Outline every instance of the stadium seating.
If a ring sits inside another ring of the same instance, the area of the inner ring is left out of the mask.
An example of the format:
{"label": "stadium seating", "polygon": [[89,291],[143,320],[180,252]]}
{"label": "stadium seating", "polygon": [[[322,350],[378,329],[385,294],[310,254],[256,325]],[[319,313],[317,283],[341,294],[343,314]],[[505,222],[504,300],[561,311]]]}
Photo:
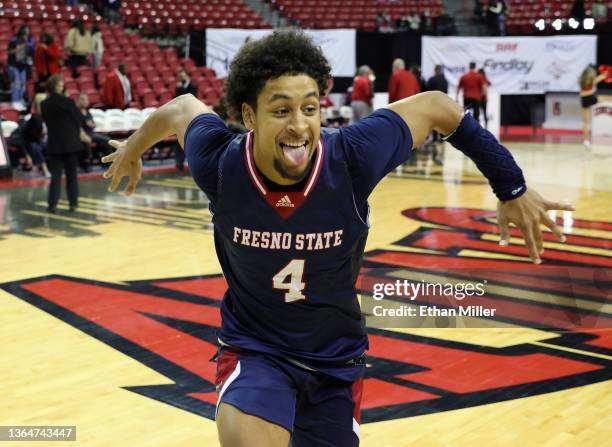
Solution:
{"label": "stadium seating", "polygon": [[286,17],[295,22],[304,28],[355,28],[370,31],[376,30],[376,17],[378,13],[385,12],[390,15],[394,23],[401,17],[407,15],[420,15],[427,11],[435,18],[443,12],[443,0],[271,0],[273,6]]}
{"label": "stadium seating", "polygon": [[183,33],[190,29],[215,28],[241,28],[245,29],[262,28],[272,28],[257,13],[253,11],[241,0],[185,0],[179,4],[174,0],[154,0],[150,1],[134,0],[125,0],[120,13],[129,27],[138,27],[144,35],[156,34],[163,30],[167,30],[170,34]]}
{"label": "stadium seating", "polygon": [[[507,23],[507,30],[509,34],[532,34],[534,31],[534,24],[540,19],[544,19],[549,24],[556,19],[566,19],[570,17],[573,1],[561,0],[508,0]],[[585,13],[587,17],[591,16],[593,0],[585,0]],[[612,2],[608,2],[608,22],[612,16]],[[486,7],[488,2],[484,2]]]}
{"label": "stadium seating", "polygon": [[[36,41],[40,41],[40,34],[43,30],[53,36],[59,43],[63,44],[71,20],[80,19],[88,26],[95,22],[101,28],[105,49],[102,66],[96,69],[86,66],[79,68],[79,76],[73,80],[71,70],[64,66],[62,72],[68,94],[75,99],[81,91],[89,94],[91,105],[101,105],[100,88],[107,76],[122,62],[126,63],[132,86],[133,100],[132,107],[156,107],[173,97],[177,80],[176,75],[178,68],[183,67],[191,74],[194,84],[199,87],[199,96],[210,104],[215,106],[222,93],[222,81],[216,79],[214,71],[205,67],[196,67],[192,59],[180,59],[173,48],[162,49],[154,42],[145,40],[135,31],[126,30],[118,25],[107,25],[101,17],[77,8],[54,4],[53,0],[22,0],[11,3],[5,3],[0,10],[0,63],[6,63],[8,43],[21,24],[26,23]],[[36,79],[34,74],[27,87],[29,97],[32,98]],[[146,2],[150,6],[158,3]]]}

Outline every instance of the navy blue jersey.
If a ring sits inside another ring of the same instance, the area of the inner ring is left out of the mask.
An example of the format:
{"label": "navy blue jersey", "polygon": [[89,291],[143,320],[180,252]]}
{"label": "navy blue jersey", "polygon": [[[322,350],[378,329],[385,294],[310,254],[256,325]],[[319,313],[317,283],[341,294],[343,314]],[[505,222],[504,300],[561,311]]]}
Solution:
{"label": "navy blue jersey", "polygon": [[312,169],[302,191],[270,191],[256,169],[253,156],[253,134],[239,135],[232,133],[215,114],[202,114],[192,120],[185,134],[185,150],[194,180],[210,199],[216,251],[229,287],[222,301],[220,342],[233,346],[282,356],[306,366],[351,381],[360,374],[361,368],[349,365],[367,349],[367,337],[356,294],[355,285],[368,232],[367,216],[368,212],[367,198],[377,183],[390,171],[410,156],[412,143],[410,131],[401,117],[388,109],[382,109],[343,130],[323,129],[312,162]]}

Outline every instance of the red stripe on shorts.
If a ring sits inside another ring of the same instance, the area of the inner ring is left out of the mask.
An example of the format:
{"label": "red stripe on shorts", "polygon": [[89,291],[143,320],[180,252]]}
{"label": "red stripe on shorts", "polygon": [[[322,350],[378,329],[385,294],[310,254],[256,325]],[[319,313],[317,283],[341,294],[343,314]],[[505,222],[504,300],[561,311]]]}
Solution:
{"label": "red stripe on shorts", "polygon": [[217,393],[220,392],[225,382],[235,369],[240,357],[240,350],[236,348],[224,348],[218,359],[217,364],[216,379],[215,384]]}

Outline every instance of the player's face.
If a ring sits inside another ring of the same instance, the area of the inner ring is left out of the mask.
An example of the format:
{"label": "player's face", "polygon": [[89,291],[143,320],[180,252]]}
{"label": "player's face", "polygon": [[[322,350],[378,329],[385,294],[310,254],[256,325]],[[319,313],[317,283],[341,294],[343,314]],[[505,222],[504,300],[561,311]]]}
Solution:
{"label": "player's face", "polygon": [[268,80],[257,100],[257,108],[250,120],[246,117],[245,121],[248,127],[255,130],[255,161],[259,169],[271,180],[280,184],[291,184],[302,180],[308,171],[311,158],[320,137],[320,123],[319,92],[317,84],[314,79],[306,75],[291,75]]}

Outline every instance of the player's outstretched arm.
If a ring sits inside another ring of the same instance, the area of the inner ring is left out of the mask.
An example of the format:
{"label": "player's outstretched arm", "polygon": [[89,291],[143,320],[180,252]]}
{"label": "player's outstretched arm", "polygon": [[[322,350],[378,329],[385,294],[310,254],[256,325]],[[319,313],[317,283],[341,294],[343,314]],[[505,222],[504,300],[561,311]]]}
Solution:
{"label": "player's outstretched arm", "polygon": [[197,116],[203,113],[214,113],[212,109],[190,94],[186,94],[172,100],[159,108],[146,119],[138,130],[126,140],[120,141],[112,140],[108,143],[117,150],[113,153],[102,158],[103,163],[112,163],[104,174],[104,178],[111,178],[112,182],[108,190],[112,192],[116,190],[123,177],[129,177],[129,182],[125,189],[127,195],[133,193],[141,176],[142,168],[141,155],[157,142],[172,135],[176,135],[181,146],[183,146],[185,133],[190,122]]}
{"label": "player's outstretched arm", "polygon": [[509,245],[509,223],[514,224],[522,233],[532,261],[537,264],[541,263],[540,255],[543,251],[543,246],[541,225],[548,227],[563,243],[565,239],[562,232],[548,216],[547,210],[575,210],[572,205],[547,201],[534,190],[527,188],[522,172],[507,149],[489,132],[485,129],[469,114],[464,114],[463,109],[445,94],[440,92],[426,92],[386,106],[400,115],[411,130],[415,147],[420,146],[433,129],[446,136],[447,141],[472,159],[491,184],[493,191],[499,199],[498,210],[498,220],[501,230],[500,245]]}

